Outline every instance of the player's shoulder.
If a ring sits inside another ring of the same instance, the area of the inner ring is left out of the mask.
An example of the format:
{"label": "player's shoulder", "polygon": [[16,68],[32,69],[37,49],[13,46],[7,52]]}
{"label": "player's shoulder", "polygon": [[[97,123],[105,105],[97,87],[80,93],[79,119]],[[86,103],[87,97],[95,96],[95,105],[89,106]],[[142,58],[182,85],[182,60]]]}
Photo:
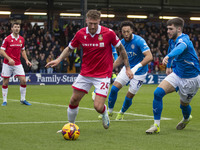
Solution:
{"label": "player's shoulder", "polygon": [[19,39],[24,41],[24,38],[23,37],[19,35]]}
{"label": "player's shoulder", "polygon": [[4,40],[11,40],[12,38],[11,34],[6,37],[5,38]]}
{"label": "player's shoulder", "polygon": [[86,34],[86,27],[82,28],[75,33],[77,34]]}
{"label": "player's shoulder", "polygon": [[133,35],[133,39],[138,40],[144,40],[141,36],[134,34]]}
{"label": "player's shoulder", "polygon": [[133,34],[133,38],[132,43],[135,43],[140,45],[140,44],[144,45],[142,44],[147,42],[141,37],[141,36]]}
{"label": "player's shoulder", "polygon": [[24,39],[23,36],[19,35],[20,40],[21,39]]}
{"label": "player's shoulder", "polygon": [[190,41],[190,39],[188,35],[183,33],[177,38],[177,43],[182,43],[183,42],[188,43],[186,42]]}
{"label": "player's shoulder", "polygon": [[101,27],[101,33],[115,33],[112,29],[102,26]]}

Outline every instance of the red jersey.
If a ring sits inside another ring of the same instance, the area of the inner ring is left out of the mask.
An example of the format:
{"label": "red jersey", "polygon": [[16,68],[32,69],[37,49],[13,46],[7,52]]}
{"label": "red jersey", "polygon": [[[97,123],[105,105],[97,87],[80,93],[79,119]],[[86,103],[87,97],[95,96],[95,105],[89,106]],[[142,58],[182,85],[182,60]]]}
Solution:
{"label": "red jersey", "polygon": [[116,35],[114,31],[108,28],[99,25],[98,28],[97,32],[93,35],[89,34],[88,27],[83,28],[78,31],[72,40],[69,45],[70,48],[73,49],[81,45],[83,49],[83,53],[81,69],[81,75],[89,77],[104,78],[109,77],[109,79],[112,75],[113,65],[113,60],[111,44],[116,47],[118,47],[121,43],[119,39]]}
{"label": "red jersey", "polygon": [[[24,43],[24,38],[21,36],[19,34],[17,38],[16,38],[12,35],[14,34],[11,34],[5,38],[2,44],[1,49],[5,50],[6,54],[10,57],[15,61],[15,65],[20,65],[21,63],[20,59],[21,53],[21,49],[25,50]],[[4,58],[4,63],[9,65],[8,62],[8,60]]]}

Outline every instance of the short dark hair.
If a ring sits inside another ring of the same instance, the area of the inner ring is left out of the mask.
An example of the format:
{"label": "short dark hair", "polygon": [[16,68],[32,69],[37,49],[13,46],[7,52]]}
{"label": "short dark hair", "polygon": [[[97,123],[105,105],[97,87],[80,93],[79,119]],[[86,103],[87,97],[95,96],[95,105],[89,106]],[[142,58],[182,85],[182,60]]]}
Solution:
{"label": "short dark hair", "polygon": [[17,22],[13,22],[11,26],[12,27],[15,25],[21,25]]}
{"label": "short dark hair", "polygon": [[179,17],[175,18],[174,18],[167,21],[167,26],[170,25],[174,25],[176,27],[181,27],[183,31],[184,23],[184,22],[183,18]]}
{"label": "short dark hair", "polygon": [[131,29],[135,28],[134,27],[133,23],[130,21],[123,21],[120,26],[120,30],[121,29],[125,26],[130,26]]}
{"label": "short dark hair", "polygon": [[92,19],[96,20],[100,19],[101,15],[101,12],[96,10],[89,10],[86,15],[86,17]]}

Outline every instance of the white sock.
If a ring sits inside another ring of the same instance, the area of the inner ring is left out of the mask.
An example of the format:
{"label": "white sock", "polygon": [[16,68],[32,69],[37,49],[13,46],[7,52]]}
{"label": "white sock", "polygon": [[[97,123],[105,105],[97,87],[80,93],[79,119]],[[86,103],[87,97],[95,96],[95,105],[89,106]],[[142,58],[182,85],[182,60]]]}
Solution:
{"label": "white sock", "polygon": [[108,108],[109,113],[112,113],[113,112],[113,108]]}
{"label": "white sock", "polygon": [[2,90],[3,102],[7,102],[7,97],[8,91],[8,87],[6,88],[2,88]]}
{"label": "white sock", "polygon": [[106,115],[107,113],[107,107],[104,103],[104,109],[105,109],[103,113],[102,114],[102,115]]}
{"label": "white sock", "polygon": [[154,120],[154,124],[158,124],[156,125],[160,126],[160,120]]}
{"label": "white sock", "polygon": [[68,121],[71,123],[75,123],[75,120],[78,113],[79,107],[78,106],[75,108],[70,108],[70,105],[67,110],[68,116]]}
{"label": "white sock", "polygon": [[21,101],[24,101],[25,100],[26,92],[26,87],[24,87],[20,86],[21,99]]}
{"label": "white sock", "polygon": [[119,114],[120,113],[123,114],[125,113],[120,110]]}

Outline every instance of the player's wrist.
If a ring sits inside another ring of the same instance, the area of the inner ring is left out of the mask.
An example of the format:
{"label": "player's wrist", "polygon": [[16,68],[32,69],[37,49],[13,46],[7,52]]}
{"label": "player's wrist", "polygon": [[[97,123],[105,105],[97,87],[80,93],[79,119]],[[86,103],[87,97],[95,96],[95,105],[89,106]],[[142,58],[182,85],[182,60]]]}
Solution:
{"label": "player's wrist", "polygon": [[136,71],[141,67],[143,66],[141,65],[143,64],[139,63],[138,64],[131,69],[131,70],[133,73],[134,75]]}

